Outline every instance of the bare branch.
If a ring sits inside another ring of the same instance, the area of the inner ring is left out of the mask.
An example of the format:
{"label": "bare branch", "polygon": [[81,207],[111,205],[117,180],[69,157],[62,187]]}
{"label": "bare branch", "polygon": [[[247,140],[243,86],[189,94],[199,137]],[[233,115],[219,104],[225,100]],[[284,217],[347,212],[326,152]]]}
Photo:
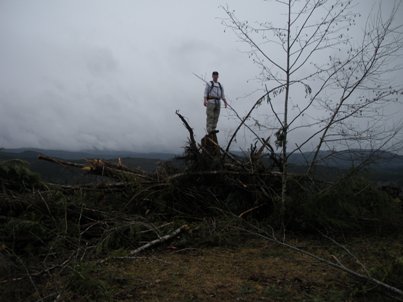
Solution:
{"label": "bare branch", "polygon": [[285,73],[285,69],[278,64],[267,55],[255,42],[244,29],[240,21],[237,20],[232,12],[231,13],[227,7],[222,6],[222,8],[228,16],[230,19],[232,23],[248,42],[263,56],[271,63],[279,69]]}

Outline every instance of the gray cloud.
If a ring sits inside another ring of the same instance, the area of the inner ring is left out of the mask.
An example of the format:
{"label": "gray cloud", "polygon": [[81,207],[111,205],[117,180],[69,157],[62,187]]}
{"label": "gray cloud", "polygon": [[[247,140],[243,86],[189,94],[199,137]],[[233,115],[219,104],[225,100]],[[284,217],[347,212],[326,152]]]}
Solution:
{"label": "gray cloud", "polygon": [[[260,88],[260,83],[252,80],[259,71],[242,51],[248,48],[229,32],[225,33],[220,18],[225,15],[217,6],[224,1],[128,1],[85,0],[60,1],[42,0],[34,1],[2,0],[0,6],[0,147],[37,147],[71,149],[119,149],[145,151],[150,150],[179,150],[185,144],[187,133],[174,111],[178,109],[189,119],[199,140],[205,132],[205,109],[202,104],[204,83],[194,76],[193,72],[210,79],[211,70],[219,70],[230,101],[244,115],[258,93],[249,98],[243,97]],[[268,2],[260,1],[253,4],[242,0],[229,2],[244,18],[264,17],[274,21],[280,17],[274,10],[267,10]],[[238,123],[230,112],[224,110],[220,119],[221,138],[224,142]],[[239,141],[249,142],[250,138],[246,132],[239,137]]]}
{"label": "gray cloud", "polygon": [[90,50],[86,55],[87,66],[89,70],[93,76],[101,76],[105,73],[117,72],[118,68],[118,62],[115,58],[110,50],[105,48],[96,48]]}

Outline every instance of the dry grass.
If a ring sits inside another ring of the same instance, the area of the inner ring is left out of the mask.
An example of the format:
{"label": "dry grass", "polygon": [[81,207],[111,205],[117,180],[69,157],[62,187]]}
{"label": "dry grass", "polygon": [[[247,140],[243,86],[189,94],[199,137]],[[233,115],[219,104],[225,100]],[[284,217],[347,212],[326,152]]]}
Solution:
{"label": "dry grass", "polygon": [[[148,250],[134,257],[126,257],[128,250],[117,250],[104,262],[100,258],[73,263],[60,272],[55,272],[43,279],[34,278],[38,290],[29,296],[23,293],[31,286],[28,279],[9,283],[0,296],[1,301],[135,301],[317,301],[372,301],[393,301],[370,285],[357,282],[345,273],[325,265],[305,255],[297,253],[273,243],[261,240],[250,240],[237,246],[227,247],[176,248],[174,239],[170,244],[160,246],[153,250]],[[400,259],[403,254],[403,235],[396,236],[348,239],[349,250],[361,260],[372,274],[383,280],[393,259]],[[322,239],[311,239],[299,237],[287,242],[329,259],[333,256],[355,270],[360,270],[359,265],[344,251],[330,242]],[[402,289],[401,275],[396,275],[399,285],[394,285]]]}
{"label": "dry grass", "polygon": [[[231,249],[225,248],[192,249],[176,250],[169,249],[133,259],[113,260],[102,269],[105,278],[114,284],[112,291],[113,300],[122,301],[388,301],[381,294],[372,292],[368,296],[367,289],[356,283],[343,273],[328,267],[306,256],[294,253],[278,246],[260,241],[255,241],[246,246]],[[316,251],[322,253],[329,253],[324,246],[316,246]],[[306,245],[307,241],[300,244]],[[360,248],[359,243],[355,248]]]}

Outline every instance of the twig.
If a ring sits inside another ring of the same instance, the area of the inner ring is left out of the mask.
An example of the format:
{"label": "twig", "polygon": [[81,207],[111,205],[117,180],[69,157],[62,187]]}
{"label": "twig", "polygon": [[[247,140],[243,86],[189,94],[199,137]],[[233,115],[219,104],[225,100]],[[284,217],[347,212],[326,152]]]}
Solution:
{"label": "twig", "polygon": [[245,215],[257,209],[261,208],[264,204],[259,204],[261,205],[256,206],[245,211],[238,215],[239,218],[241,218]]}
{"label": "twig", "polygon": [[[233,141],[241,127],[243,126],[250,116],[257,106],[261,104],[263,102],[264,98],[277,89],[278,89],[284,86],[283,84],[280,85],[268,91],[257,100],[251,108],[245,117],[241,118],[235,109],[231,106],[228,107],[236,114],[238,118],[241,122],[236,129],[233,134],[229,141],[225,150],[228,151]],[[260,138],[256,135],[258,139]]]}
{"label": "twig", "polygon": [[166,183],[160,183],[153,185],[149,186],[144,189],[140,190],[137,190],[135,194],[127,201],[123,208],[124,209],[126,209],[132,202],[136,200],[137,197],[146,192],[150,190],[154,190],[154,189],[159,187],[163,187],[167,185]]}
{"label": "twig", "polygon": [[345,246],[339,243],[334,239],[326,235],[321,232],[320,233],[321,235],[332,242],[333,243],[341,248],[349,254],[356,262],[356,263],[360,265],[363,270],[364,270],[368,277],[370,277],[370,273],[369,272],[365,266],[350,250]]}
{"label": "twig", "polygon": [[[42,275],[43,274],[48,273],[53,270],[60,267],[62,268],[66,266],[72,259],[75,253],[72,253],[69,258],[68,258],[60,264],[55,265],[51,267],[45,269],[41,271],[33,273],[31,273],[28,275],[32,284],[32,277],[37,277]],[[0,284],[1,284],[18,281],[25,279],[28,276],[23,276],[19,277],[16,277],[11,279],[1,280],[0,279]],[[27,268],[26,267],[18,255],[16,255],[13,251],[13,255],[14,255],[17,257],[24,267],[24,268],[27,272]]]}
{"label": "twig", "polygon": [[27,275],[32,285],[36,292],[39,296],[42,300],[43,298],[43,297],[32,277],[32,275],[28,268],[25,264],[23,260],[16,254],[13,251],[14,256],[16,257],[23,267],[26,272]]}

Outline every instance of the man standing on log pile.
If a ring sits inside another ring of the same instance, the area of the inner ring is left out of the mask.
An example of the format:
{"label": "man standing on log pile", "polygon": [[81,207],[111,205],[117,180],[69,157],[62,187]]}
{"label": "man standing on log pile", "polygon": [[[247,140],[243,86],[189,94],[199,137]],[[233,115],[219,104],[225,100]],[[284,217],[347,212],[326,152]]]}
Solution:
{"label": "man standing on log pile", "polygon": [[219,130],[216,130],[217,125],[220,112],[221,98],[224,102],[225,108],[227,108],[227,102],[225,97],[224,90],[223,86],[218,81],[219,74],[216,70],[212,74],[212,81],[206,83],[204,94],[204,105],[206,108],[206,112],[207,118],[206,122],[207,134],[215,134],[219,132]]}

